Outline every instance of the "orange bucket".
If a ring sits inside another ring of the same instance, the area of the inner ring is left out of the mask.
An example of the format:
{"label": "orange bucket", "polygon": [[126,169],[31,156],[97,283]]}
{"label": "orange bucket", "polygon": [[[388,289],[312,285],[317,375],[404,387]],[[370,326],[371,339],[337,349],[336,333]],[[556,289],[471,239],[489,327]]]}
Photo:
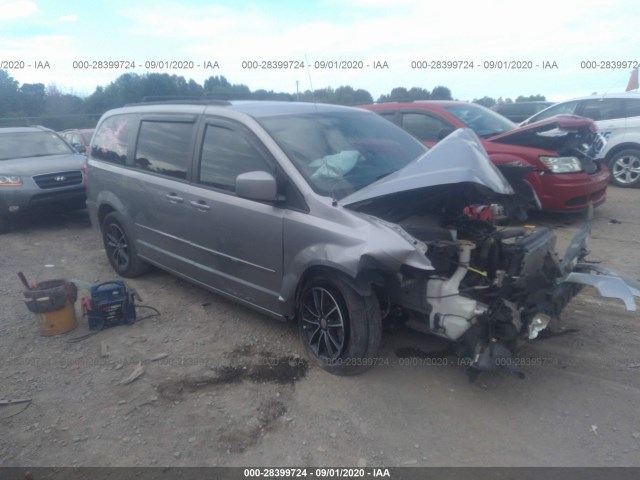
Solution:
{"label": "orange bucket", "polygon": [[61,309],[55,311],[36,314],[38,321],[39,333],[43,336],[52,336],[68,332],[76,328],[77,324],[75,313],[74,304],[69,303]]}
{"label": "orange bucket", "polygon": [[77,298],[77,288],[75,284],[63,279],[51,280],[37,283],[34,287],[24,291],[25,303],[31,312],[35,313],[38,320],[39,331],[42,336],[51,336],[65,333],[76,328],[77,324],[75,313],[74,305]]}

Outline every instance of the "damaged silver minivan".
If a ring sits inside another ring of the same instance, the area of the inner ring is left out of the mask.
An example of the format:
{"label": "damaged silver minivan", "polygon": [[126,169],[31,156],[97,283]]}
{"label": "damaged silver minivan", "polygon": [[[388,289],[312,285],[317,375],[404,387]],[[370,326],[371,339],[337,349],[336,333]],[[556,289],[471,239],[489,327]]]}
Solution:
{"label": "damaged silver minivan", "polygon": [[470,374],[516,364],[503,359],[512,356],[521,343],[535,338],[585,285],[592,285],[603,296],[621,299],[628,310],[635,310],[640,285],[585,260],[589,223],[578,233],[562,259],[554,251],[555,236],[550,230],[498,226],[467,214],[469,205],[501,205],[507,215],[518,217],[537,200],[523,178],[528,171],[517,166],[504,167],[504,175],[490,161],[473,131],[461,128],[429,150],[403,130],[371,112],[351,108],[307,103],[255,102],[212,102],[205,104],[168,103],[135,105],[109,111],[101,118],[91,144],[88,161],[88,206],[93,226],[101,232],[107,256],[115,271],[126,278],[142,274],[151,264],[277,318],[297,320],[301,338],[310,357],[332,374],[353,374],[377,363],[375,358],[384,322],[393,318],[452,341],[457,354],[468,360]]}

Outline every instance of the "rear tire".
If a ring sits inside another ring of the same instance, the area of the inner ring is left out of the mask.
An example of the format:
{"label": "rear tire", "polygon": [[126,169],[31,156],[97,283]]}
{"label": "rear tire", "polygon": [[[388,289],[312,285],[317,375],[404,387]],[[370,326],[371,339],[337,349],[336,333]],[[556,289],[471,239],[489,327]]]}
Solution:
{"label": "rear tire", "polygon": [[103,241],[108,260],[114,270],[123,277],[129,278],[138,276],[145,272],[149,269],[149,264],[138,257],[136,249],[131,237],[125,228],[121,216],[116,212],[111,212],[104,219],[102,226]]}
{"label": "rear tire", "polygon": [[611,181],[614,185],[625,188],[637,187],[640,186],[640,149],[632,149],[623,150],[613,155],[609,162],[609,168],[611,175]]}
{"label": "rear tire", "polygon": [[381,312],[376,295],[362,296],[336,274],[322,273],[313,276],[305,285],[299,298],[298,315],[299,334],[309,357],[324,370],[335,375],[354,375],[362,372],[376,364],[373,357],[378,349],[382,334]]}

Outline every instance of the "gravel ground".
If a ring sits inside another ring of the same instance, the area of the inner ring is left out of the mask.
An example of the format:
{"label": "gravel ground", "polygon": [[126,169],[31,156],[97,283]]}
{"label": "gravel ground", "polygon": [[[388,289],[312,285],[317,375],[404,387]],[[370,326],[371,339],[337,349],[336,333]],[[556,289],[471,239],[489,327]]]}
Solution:
{"label": "gravel ground", "polygon": [[[380,353],[387,363],[356,377],[334,377],[306,363],[295,326],[275,321],[156,269],[131,282],[147,304],[159,310],[162,315],[103,331],[73,344],[70,340],[90,332],[84,319],[74,331],[54,337],[41,337],[34,316],[25,307],[16,271],[23,271],[30,281],[64,277],[94,282],[117,278],[108,265],[99,236],[91,229],[85,212],[25,220],[17,231],[1,236],[0,288],[2,311],[0,318],[0,399],[30,398],[32,403],[0,406],[0,465],[5,466],[423,466],[640,466],[640,324],[637,312],[627,312],[619,301],[601,299],[587,288],[566,308],[560,327],[571,333],[533,342],[523,347],[519,357],[528,376],[523,380],[506,373],[485,373],[474,383],[468,383],[464,368],[443,352],[447,344],[439,339],[404,329],[385,335]],[[640,279],[640,228],[639,191],[610,187],[608,202],[596,210],[590,258]],[[561,251],[584,217],[539,214],[530,221],[557,229]],[[142,371],[141,375],[127,384],[127,378]]]}

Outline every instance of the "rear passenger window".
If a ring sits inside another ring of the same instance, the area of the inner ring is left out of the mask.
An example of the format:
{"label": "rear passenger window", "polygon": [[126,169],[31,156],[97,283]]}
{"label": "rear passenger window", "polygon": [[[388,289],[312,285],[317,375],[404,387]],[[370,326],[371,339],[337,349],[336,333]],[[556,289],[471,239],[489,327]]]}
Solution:
{"label": "rear passenger window", "polygon": [[228,128],[211,125],[207,125],[204,138],[200,163],[199,180],[201,184],[229,191],[235,192],[236,177],[241,174],[253,171],[260,171],[273,172],[263,157],[241,133]]}
{"label": "rear passenger window", "polygon": [[181,122],[142,121],[138,138],[137,147],[133,166],[136,168],[180,179],[186,179],[189,161],[191,154],[191,143],[194,124]]}
{"label": "rear passenger window", "polygon": [[594,121],[615,119],[623,117],[622,105],[623,103],[622,99],[594,99],[592,100],[585,101],[580,114],[585,117],[593,119]]}
{"label": "rear passenger window", "polygon": [[91,147],[91,157],[109,162],[123,164],[127,164],[127,153],[130,142],[135,135],[134,128],[135,130],[136,117],[133,115],[118,115],[107,118],[99,127],[93,139]]}
{"label": "rear passenger window", "polygon": [[625,99],[625,117],[633,117],[640,116],[640,99]]}

